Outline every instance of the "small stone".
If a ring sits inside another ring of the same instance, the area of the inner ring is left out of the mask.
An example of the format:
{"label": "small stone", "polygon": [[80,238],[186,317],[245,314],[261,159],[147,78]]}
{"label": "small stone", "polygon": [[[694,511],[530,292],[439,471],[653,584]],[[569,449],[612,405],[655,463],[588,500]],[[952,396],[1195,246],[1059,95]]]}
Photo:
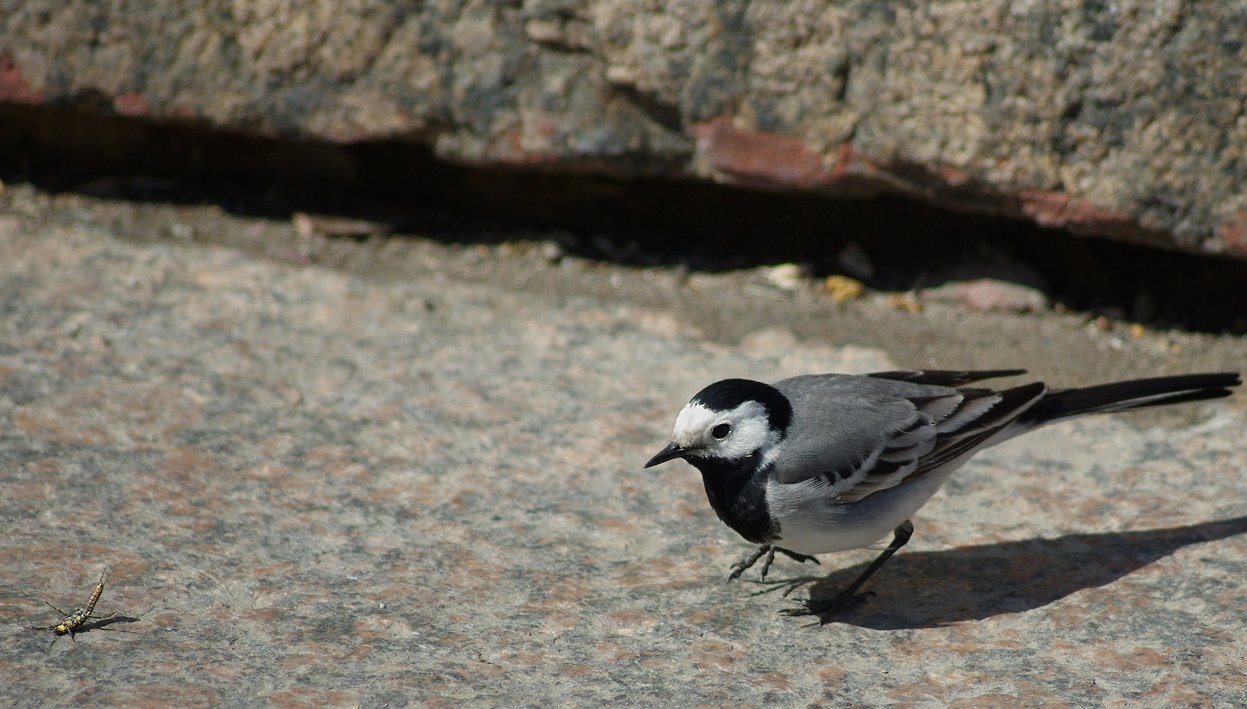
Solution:
{"label": "small stone", "polygon": [[1037,289],[1005,281],[993,279],[979,279],[967,282],[951,282],[940,287],[923,291],[924,299],[936,301],[957,302],[973,310],[981,312],[994,311],[1018,313],[1045,309],[1047,302],[1046,296]]}
{"label": "small stone", "polygon": [[356,219],[318,215],[314,215],[298,212],[293,215],[292,224],[299,235],[305,238],[309,238],[315,234],[321,234],[331,236],[361,236],[373,234],[384,234],[391,231],[391,227],[387,224]]}
{"label": "small stone", "polygon": [[1130,333],[1134,338],[1138,338],[1142,337],[1146,333],[1146,329],[1143,325],[1138,323],[1135,323],[1130,326]]}
{"label": "small stone", "polygon": [[832,275],[825,280],[825,286],[828,293],[833,302],[840,303],[860,297],[865,291],[864,285],[859,281],[842,275]]}
{"label": "small stone", "polygon": [[982,311],[990,310],[1022,312],[1043,310],[1046,306],[1047,300],[1045,295],[1037,289],[1008,282],[989,279],[983,279],[966,284],[963,289],[961,299],[969,308]]}
{"label": "small stone", "polygon": [[619,65],[613,65],[606,68],[605,77],[607,81],[613,84],[625,86],[630,86],[636,84],[638,80],[637,75],[637,71],[634,67]]}
{"label": "small stone", "polygon": [[531,19],[525,25],[524,29],[527,36],[535,41],[545,43],[559,43],[563,38],[563,24],[558,18],[552,19]]}
{"label": "small stone", "polygon": [[562,246],[553,240],[549,240],[541,243],[538,249],[538,253],[542,259],[553,262],[558,260],[564,256],[565,252]]}
{"label": "small stone", "polygon": [[770,284],[783,290],[790,291],[796,291],[805,283],[808,274],[805,268],[797,264],[787,263],[761,269]]}

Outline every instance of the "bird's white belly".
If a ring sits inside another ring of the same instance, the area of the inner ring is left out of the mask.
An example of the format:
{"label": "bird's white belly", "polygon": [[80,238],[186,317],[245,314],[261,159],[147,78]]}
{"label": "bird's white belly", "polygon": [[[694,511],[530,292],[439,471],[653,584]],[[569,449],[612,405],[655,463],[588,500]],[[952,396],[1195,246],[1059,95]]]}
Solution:
{"label": "bird's white belly", "polygon": [[869,546],[882,539],[893,531],[897,525],[879,524],[859,524],[845,523],[833,513],[817,520],[812,520],[805,518],[789,518],[780,520],[781,534],[774,544],[784,549],[803,554],[818,554],[845,551]]}
{"label": "bird's white belly", "polygon": [[769,514],[779,523],[779,538],[773,543],[781,548],[804,554],[821,554],[867,547],[889,535],[928,501],[960,463],[934,471],[912,482],[875,493],[853,503],[841,504],[825,495],[818,494],[818,484],[810,481],[793,484],[785,484],[772,481],[767,486],[767,502]]}

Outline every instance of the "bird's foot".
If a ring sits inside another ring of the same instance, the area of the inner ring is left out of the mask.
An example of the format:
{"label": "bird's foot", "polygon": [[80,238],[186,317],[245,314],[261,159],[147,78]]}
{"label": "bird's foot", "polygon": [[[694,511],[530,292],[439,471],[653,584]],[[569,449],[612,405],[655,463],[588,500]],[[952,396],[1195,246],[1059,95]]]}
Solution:
{"label": "bird's foot", "polygon": [[775,557],[777,551],[799,562],[812,561],[816,564],[820,563],[815,557],[790,551],[770,545],[761,545],[756,551],[744,557],[732,567],[732,571],[727,580],[729,582],[741,576],[745,570],[750,568],[765,556],[765,560],[760,571],[760,579],[764,582]]}
{"label": "bird's foot", "polygon": [[868,597],[876,594],[872,591],[860,593],[850,593],[844,592],[830,599],[808,600],[804,607],[780,610],[782,614],[792,617],[803,616],[819,616],[820,625],[826,625],[838,614],[848,610],[862,603]]}
{"label": "bird's foot", "polygon": [[731,572],[727,580],[729,582],[740,577],[746,570],[750,568],[761,558],[765,555],[767,558],[762,571],[763,579],[774,557],[775,551],[771,545],[760,545],[756,551],[744,557],[731,567]]}

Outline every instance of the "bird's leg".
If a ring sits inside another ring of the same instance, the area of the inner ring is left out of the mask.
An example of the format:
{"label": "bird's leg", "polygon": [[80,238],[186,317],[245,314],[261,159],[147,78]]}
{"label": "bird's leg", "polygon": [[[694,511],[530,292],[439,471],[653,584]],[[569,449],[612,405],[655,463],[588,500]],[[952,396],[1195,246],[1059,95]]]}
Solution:
{"label": "bird's leg", "polygon": [[[741,558],[741,560],[731,567],[732,571],[727,580],[729,582],[740,577],[743,572],[751,567],[763,556],[769,554],[772,560],[775,552],[771,545],[760,545],[756,551],[751,554]],[[766,566],[769,567],[771,560],[767,560]]]}
{"label": "bird's leg", "polygon": [[765,581],[768,572],[774,560],[777,551],[801,563],[809,561],[819,564],[818,560],[812,556],[798,553],[770,545],[761,545],[755,552],[742,558],[739,562],[732,567],[732,572],[728,579],[729,582],[739,577],[746,570],[750,568],[765,555],[766,558],[761,569],[761,580]]}
{"label": "bird's leg", "polygon": [[892,555],[909,541],[913,532],[913,524],[907,520],[894,530],[894,539],[889,545],[852,584],[831,599],[817,601],[813,600],[808,601],[805,608],[790,609],[781,612],[791,616],[818,615],[820,619],[820,624],[824,625],[830,622],[835,613],[863,600],[874,592],[858,594],[858,590]]}

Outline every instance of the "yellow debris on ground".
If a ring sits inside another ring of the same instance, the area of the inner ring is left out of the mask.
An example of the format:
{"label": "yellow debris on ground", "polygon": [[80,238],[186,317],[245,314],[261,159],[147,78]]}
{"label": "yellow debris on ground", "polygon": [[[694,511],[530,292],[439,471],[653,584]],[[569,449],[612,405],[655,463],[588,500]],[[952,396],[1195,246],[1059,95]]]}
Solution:
{"label": "yellow debris on ground", "polygon": [[864,293],[865,288],[862,283],[854,279],[840,275],[831,275],[825,281],[825,287],[833,302],[840,303],[855,299]]}

